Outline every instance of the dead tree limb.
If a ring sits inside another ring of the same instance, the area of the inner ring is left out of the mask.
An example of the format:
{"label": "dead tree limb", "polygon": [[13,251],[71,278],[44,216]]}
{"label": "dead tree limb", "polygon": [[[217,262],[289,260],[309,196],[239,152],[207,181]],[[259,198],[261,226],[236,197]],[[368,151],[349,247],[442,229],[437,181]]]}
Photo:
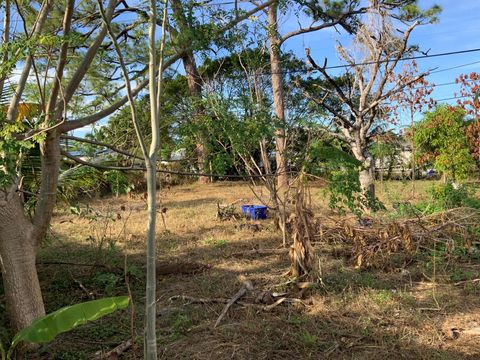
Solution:
{"label": "dead tree limb", "polygon": [[247,280],[243,284],[242,288],[231,298],[222,311],[217,320],[215,323],[214,328],[215,328],[219,325],[221,321],[228,311],[231,306],[241,298],[249,291],[253,290],[253,285],[251,281]]}

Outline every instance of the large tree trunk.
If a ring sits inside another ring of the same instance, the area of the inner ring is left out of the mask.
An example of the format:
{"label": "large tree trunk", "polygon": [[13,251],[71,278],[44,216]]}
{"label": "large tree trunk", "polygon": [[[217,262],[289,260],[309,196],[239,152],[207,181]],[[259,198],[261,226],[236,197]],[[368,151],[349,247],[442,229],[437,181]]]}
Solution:
{"label": "large tree trunk", "polygon": [[359,173],[359,179],[361,190],[362,196],[367,203],[371,200],[375,199],[375,192],[374,169],[374,162],[372,156],[368,152],[367,146],[363,145],[363,141],[356,141],[356,145],[352,146],[352,150],[354,157],[362,163],[362,169]]}
{"label": "large tree trunk", "polygon": [[44,306],[39,282],[36,270],[36,242],[33,235],[34,231],[33,225],[24,213],[23,203],[20,193],[16,191],[16,184],[8,192],[0,191],[0,250],[2,275],[6,299],[6,304],[14,333],[31,324],[34,319],[45,314]]}
{"label": "large tree trunk", "polygon": [[42,159],[42,180],[33,222],[25,215],[23,199],[18,188],[18,182],[12,185],[8,191],[0,191],[0,251],[2,270],[7,306],[13,330],[17,331],[31,324],[34,319],[45,314],[45,311],[35,264],[37,249],[47,232],[55,204],[60,159],[59,150],[59,140],[54,131],[48,133],[46,138],[41,147]]}
{"label": "large tree trunk", "polygon": [[[372,172],[371,167],[367,169],[365,169],[360,171],[359,175],[359,179],[363,197],[368,200],[371,200],[375,198],[375,187],[374,178]],[[365,164],[366,167],[369,164]]]}
{"label": "large tree trunk", "polygon": [[[193,115],[194,121],[198,121],[198,115],[200,115],[202,111],[201,105],[195,102],[201,99],[202,87],[203,82],[199,74],[195,59],[192,51],[188,51],[186,56],[182,58],[183,63],[186,73],[187,80],[190,94],[194,102],[195,111]],[[196,147],[197,163],[200,173],[207,173],[206,158],[207,157],[205,143],[205,136],[200,133],[197,136],[197,143]],[[210,181],[209,177],[201,175],[198,182],[204,184]]]}
{"label": "large tree trunk", "polygon": [[270,56],[272,79],[272,86],[274,109],[275,114],[282,128],[278,128],[275,133],[276,153],[277,175],[277,185],[280,190],[284,190],[288,187],[289,179],[287,172],[287,164],[285,151],[286,147],[285,117],[284,104],[283,80],[280,51],[281,41],[278,34],[277,12],[278,8],[278,1],[269,6],[268,15],[269,30],[268,32],[270,44],[269,52]]}
{"label": "large tree trunk", "polygon": [[[197,103],[201,98],[203,87],[203,81],[199,73],[194,54],[192,50],[187,50],[182,58],[183,65],[185,70],[189,91],[194,103],[194,108],[193,121],[198,121],[198,117],[203,110],[200,104]],[[192,31],[186,17],[180,0],[172,0],[171,3],[175,21],[176,21],[179,28],[179,33],[187,33]],[[200,173],[207,173],[206,160],[207,156],[205,144],[206,139],[204,135],[198,132],[197,137],[196,151],[197,165]],[[205,184],[209,182],[210,178],[206,176],[199,176],[199,183]]]}

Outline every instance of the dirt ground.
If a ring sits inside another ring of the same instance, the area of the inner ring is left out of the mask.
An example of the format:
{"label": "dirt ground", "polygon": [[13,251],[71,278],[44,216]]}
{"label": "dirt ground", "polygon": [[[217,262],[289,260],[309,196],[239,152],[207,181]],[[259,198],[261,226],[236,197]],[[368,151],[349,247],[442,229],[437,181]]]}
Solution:
{"label": "dirt ground", "polygon": [[[480,356],[480,285],[480,263],[476,257],[442,258],[441,253],[425,251],[405,267],[382,270],[359,270],[347,255],[350,244],[333,245],[320,242],[315,244],[322,270],[321,283],[301,291],[285,275],[289,268],[288,255],[281,251],[264,252],[260,249],[281,249],[281,236],[274,228],[272,220],[253,222],[244,219],[221,221],[216,219],[217,204],[258,202],[247,185],[241,182],[183,185],[162,191],[158,219],[158,334],[160,359],[167,359],[476,359]],[[121,359],[140,359],[144,301],[144,264],[146,207],[141,195],[134,198],[123,196],[83,201],[73,215],[68,207],[59,206],[52,225],[52,235],[41,250],[38,265],[47,312],[93,298],[127,294],[129,288],[133,295],[134,307],[81,327],[42,347],[40,359],[92,359],[97,351],[107,351],[135,335],[137,346],[121,355]],[[381,216],[390,216],[392,202],[408,200],[411,195],[410,184],[386,183],[379,193],[389,209]],[[228,299],[240,289],[244,280],[250,280],[255,288],[233,306],[215,329],[214,324]],[[263,291],[274,293],[289,293],[288,297],[297,299],[268,309],[257,301]],[[314,211],[321,216],[334,216],[326,207],[323,191],[316,186],[312,190]],[[417,182],[417,198],[425,197],[426,182]],[[259,196],[268,196],[262,189],[257,189]]]}

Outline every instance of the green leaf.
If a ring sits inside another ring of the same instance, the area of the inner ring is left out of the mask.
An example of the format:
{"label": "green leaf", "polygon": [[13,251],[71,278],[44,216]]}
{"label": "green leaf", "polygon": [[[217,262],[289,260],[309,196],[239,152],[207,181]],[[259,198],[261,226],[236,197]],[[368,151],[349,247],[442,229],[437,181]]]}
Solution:
{"label": "green leaf", "polygon": [[17,333],[13,340],[9,353],[22,341],[37,343],[44,343],[52,341],[58,334],[69,331],[78,326],[97,319],[113,312],[117,310],[126,308],[129,304],[129,300],[128,296],[106,298],[85,302],[62,308],[52,313],[37,319],[29,326]]}

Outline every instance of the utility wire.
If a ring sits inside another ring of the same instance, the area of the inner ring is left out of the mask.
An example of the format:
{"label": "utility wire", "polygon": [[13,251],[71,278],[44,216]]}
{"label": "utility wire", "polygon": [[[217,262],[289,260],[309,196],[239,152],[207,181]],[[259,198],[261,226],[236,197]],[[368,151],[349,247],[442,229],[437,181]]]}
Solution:
{"label": "utility wire", "polygon": [[480,64],[480,61],[474,61],[476,62],[472,62],[451,67],[437,70],[430,72],[430,74],[433,74],[448,71],[453,70],[455,69],[464,67],[477,64]]}
{"label": "utility wire", "polygon": [[[440,57],[456,55],[470,53],[479,52],[480,48],[475,48],[471,49],[466,49],[462,50],[439,53],[428,55],[429,54],[400,58],[399,61],[406,61],[423,59]],[[350,65],[351,64],[338,65],[330,66],[326,66],[325,70],[339,69],[346,68],[346,69],[351,68],[368,65],[371,65],[379,63],[386,63],[390,61],[395,60],[390,58],[378,61],[372,61],[359,63]],[[300,73],[311,73],[315,69],[298,69],[300,70],[295,70],[280,72],[264,72],[259,75],[283,74]],[[480,61],[472,63],[457,66],[460,67],[480,63]],[[453,68],[449,68],[441,70],[444,71],[450,70]],[[440,70],[435,70],[430,73],[440,72]]]}
{"label": "utility wire", "polygon": [[[450,56],[468,53],[479,52],[480,48],[475,48],[471,49],[467,49],[440,53],[429,55],[428,54],[402,58],[398,61],[404,61],[424,59],[437,57]],[[281,74],[288,75],[286,74],[305,73],[310,73],[314,71],[314,69],[300,69],[296,70],[293,70],[277,72],[264,72],[253,74],[247,74],[244,76],[261,76],[277,74]],[[340,65],[328,66],[324,68],[327,70],[345,68],[349,68],[361,66],[370,65],[377,63],[377,62],[372,61],[370,62],[366,62],[350,65]],[[442,69],[434,70],[428,73],[429,75],[442,72],[460,68],[476,64],[480,64],[480,61],[471,62],[452,67]],[[385,63],[390,61],[393,59],[385,59],[378,62],[379,63]],[[11,74],[18,75],[22,72],[16,71],[18,72],[13,71]]]}

